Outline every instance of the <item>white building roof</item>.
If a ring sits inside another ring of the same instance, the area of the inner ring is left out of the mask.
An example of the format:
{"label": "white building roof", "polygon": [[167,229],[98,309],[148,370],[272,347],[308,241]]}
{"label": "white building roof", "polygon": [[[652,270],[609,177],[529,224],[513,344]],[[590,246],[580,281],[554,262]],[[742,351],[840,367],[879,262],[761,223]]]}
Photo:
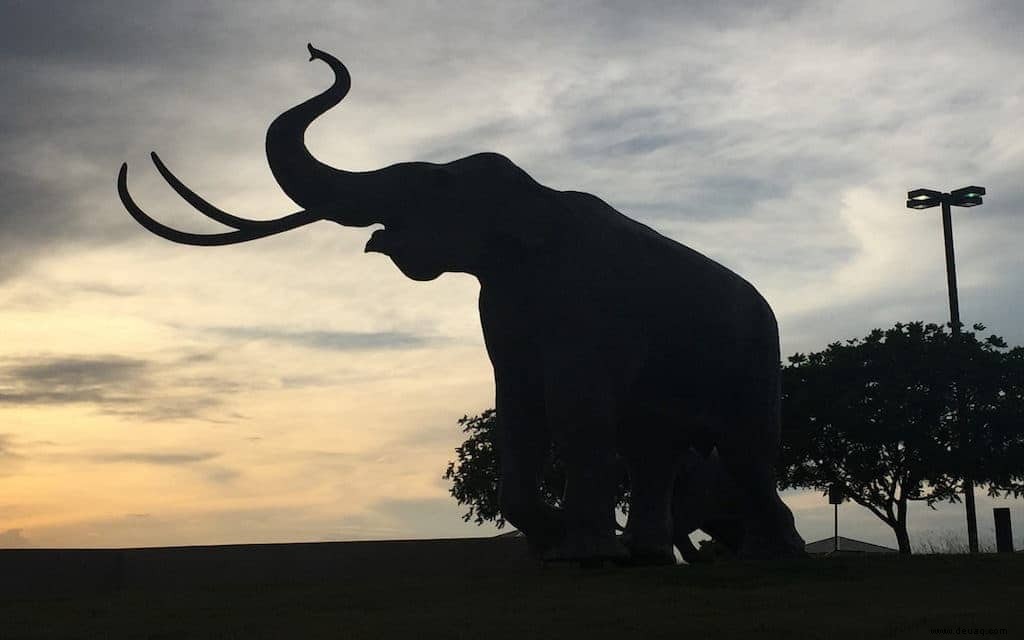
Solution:
{"label": "white building roof", "polygon": [[[840,553],[897,553],[896,549],[891,548],[845,537],[839,535],[838,540],[838,549]],[[835,538],[829,537],[824,539],[806,544],[805,549],[808,554],[822,554],[835,552]]]}

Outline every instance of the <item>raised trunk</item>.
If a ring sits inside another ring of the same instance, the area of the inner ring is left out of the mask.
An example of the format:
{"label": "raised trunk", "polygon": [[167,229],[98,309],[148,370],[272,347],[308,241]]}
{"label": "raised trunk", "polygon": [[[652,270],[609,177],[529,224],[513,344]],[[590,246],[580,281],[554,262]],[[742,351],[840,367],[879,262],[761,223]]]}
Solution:
{"label": "raised trunk", "polygon": [[323,92],[288,110],[276,118],[269,127],[266,138],[266,153],[272,173],[284,192],[302,208],[313,209],[329,206],[337,213],[331,217],[344,225],[363,226],[382,221],[381,197],[389,191],[387,187],[392,177],[383,173],[393,173],[392,168],[371,172],[348,172],[331,167],[319,161],[309,152],[304,140],[306,130],[315,119],[340,102],[348,92],[351,84],[348,70],[338,59],[309,45],[310,60],[320,59],[330,66],[335,76],[332,86]]}

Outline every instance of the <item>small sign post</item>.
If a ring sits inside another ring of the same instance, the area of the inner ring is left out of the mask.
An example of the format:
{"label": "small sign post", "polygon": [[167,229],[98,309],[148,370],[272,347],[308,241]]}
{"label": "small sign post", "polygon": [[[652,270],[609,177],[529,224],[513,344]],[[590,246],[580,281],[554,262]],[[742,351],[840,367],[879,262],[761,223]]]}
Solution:
{"label": "small sign post", "polygon": [[1005,507],[1000,508],[993,508],[993,512],[997,547],[997,552],[1004,553],[1014,553],[1011,524],[1010,509]]}
{"label": "small sign post", "polygon": [[844,498],[842,485],[838,483],[832,483],[829,487],[829,503],[834,505],[834,548],[833,552],[837,552],[839,549],[838,526],[838,506],[843,502]]}

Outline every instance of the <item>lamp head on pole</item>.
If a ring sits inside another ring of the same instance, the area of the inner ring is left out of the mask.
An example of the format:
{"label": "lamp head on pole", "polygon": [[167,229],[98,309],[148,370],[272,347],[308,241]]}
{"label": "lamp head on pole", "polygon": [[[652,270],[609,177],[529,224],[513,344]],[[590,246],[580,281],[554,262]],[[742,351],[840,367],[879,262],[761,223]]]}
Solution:
{"label": "lamp head on pole", "polygon": [[973,207],[983,204],[983,197],[986,193],[986,188],[972,185],[951,191],[950,194],[951,204],[955,206],[966,207]]}
{"label": "lamp head on pole", "polygon": [[911,209],[921,210],[937,206],[942,202],[943,194],[942,192],[930,189],[919,188],[908,192],[906,206]]}
{"label": "lamp head on pole", "polygon": [[979,186],[971,185],[946,193],[931,189],[920,188],[912,190],[907,193],[906,207],[911,209],[920,210],[931,208],[946,202],[950,205],[961,207],[973,207],[983,204],[983,197],[986,193],[986,188]]}

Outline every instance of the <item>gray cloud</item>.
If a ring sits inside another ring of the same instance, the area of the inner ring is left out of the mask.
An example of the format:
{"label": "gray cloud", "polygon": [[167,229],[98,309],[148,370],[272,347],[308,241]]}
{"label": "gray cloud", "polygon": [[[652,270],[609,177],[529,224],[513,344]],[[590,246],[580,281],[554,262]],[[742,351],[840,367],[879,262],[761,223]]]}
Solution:
{"label": "gray cloud", "polygon": [[98,357],[59,357],[43,361],[11,365],[7,370],[8,375],[31,384],[36,384],[59,388],[66,387],[94,387],[121,381],[127,378],[133,378],[149,364],[144,361],[117,356],[100,356]]}
{"label": "gray cloud", "polygon": [[188,465],[211,460],[219,456],[219,452],[198,451],[194,452],[115,452],[97,453],[89,456],[92,461],[100,463],[125,463],[155,465],[167,465],[171,466]]}
{"label": "gray cloud", "polygon": [[133,390],[140,386],[148,386],[149,381],[144,377],[151,364],[145,361],[117,356],[63,357],[58,356],[31,361],[21,360],[9,361],[0,371],[0,403],[25,405],[88,402],[119,403],[134,395]]}
{"label": "gray cloud", "polygon": [[93,405],[100,411],[108,414],[148,421],[165,421],[192,418],[212,420],[211,415],[224,404],[224,393],[238,388],[235,382],[207,376],[196,376],[187,369],[195,360],[195,354],[169,361],[145,360],[112,355],[76,356],[42,355],[32,358],[23,357],[0,360],[0,406],[39,406],[83,403]]}
{"label": "gray cloud", "polygon": [[[242,340],[261,340],[291,344],[317,350],[340,351],[418,348],[437,344],[444,339],[402,332],[389,331],[385,332],[308,331],[299,331],[266,327],[213,327],[209,331],[228,338]],[[289,380],[291,386],[311,381],[295,378]]]}
{"label": "gray cloud", "polygon": [[[403,126],[365,130],[365,142],[441,160],[485,149],[504,151],[561,188],[589,189],[647,220],[745,218],[757,204],[771,199],[814,220],[828,214],[821,202],[792,195],[798,185],[821,194],[868,182],[908,163],[953,166],[907,148],[944,130],[931,156],[977,157],[985,170],[1019,176],[1020,158],[1005,158],[993,167],[989,127],[1013,122],[992,110],[1015,90],[998,67],[1012,67],[1021,50],[1010,25],[1021,23],[1021,8],[1008,1],[983,9],[941,3],[913,22],[883,3],[830,13],[814,3],[612,2],[537,3],[487,8],[456,1],[437,6],[397,1],[357,7],[307,0],[284,9],[272,3],[211,3],[189,8],[153,2],[94,1],[73,3],[17,2],[7,9],[0,37],[6,91],[0,148],[11,161],[0,178],[6,211],[0,219],[1,278],[10,277],[55,246],[73,249],[141,237],[113,196],[112,177],[122,158],[138,159],[152,144],[194,159],[189,174],[207,176],[219,193],[276,192],[260,157],[263,129],[276,112],[321,86],[322,73],[300,73],[301,45],[309,38],[337,50],[352,64],[356,85],[346,116],[368,118],[367,107],[387,118],[406,117]],[[957,41],[956,58],[932,56],[932,42]],[[443,123],[443,101],[468,114],[454,125]],[[518,97],[537,87],[536,103],[512,110],[507,103]],[[424,105],[422,120],[410,123],[402,104]],[[147,166],[140,189],[156,183]],[[956,72],[975,68],[983,57],[985,74]],[[175,201],[161,186],[160,202]]]}
{"label": "gray cloud", "polygon": [[[180,61],[184,48],[205,47],[211,49],[216,45],[215,37],[223,19],[223,11],[214,6],[198,5],[183,11],[159,2],[134,2],[130,0],[86,0],[69,4],[55,0],[35,0],[8,2],[4,13],[8,19],[0,29],[0,54],[28,64],[73,64],[82,67],[134,64],[154,64],[168,58]],[[128,51],[142,53],[138,59],[126,60],[123,55]]]}
{"label": "gray cloud", "polygon": [[[435,74],[453,72],[453,60],[475,60],[489,75],[472,81],[498,89],[509,71],[515,80],[551,67],[537,49],[571,66],[582,60],[619,60],[666,46],[666,41],[704,37],[709,31],[793,19],[804,3],[738,4],[652,2],[629,8],[609,2],[481,8],[458,1],[436,7],[400,1],[356,8],[323,2],[301,2],[284,11],[272,3],[209,3],[188,8],[165,3],[94,0],[68,4],[48,1],[10,3],[0,30],[0,52],[6,90],[1,98],[0,149],[9,162],[0,176],[5,211],[0,217],[0,248],[5,256],[0,279],[10,277],[38,258],[46,245],[72,249],[138,238],[140,232],[121,210],[113,195],[113,176],[122,158],[143,154],[152,145],[193,148],[190,158],[203,153],[199,173],[216,173],[226,189],[253,189],[248,172],[224,171],[244,156],[249,166],[261,165],[259,147],[265,125],[281,106],[266,95],[303,97],[320,76],[292,80],[303,42],[344,43],[346,57],[352,57],[365,98],[372,101],[429,94],[459,78],[444,80]],[[626,157],[658,150],[678,150],[670,142],[693,141],[696,129],[671,120],[679,112],[656,96],[645,96],[634,84],[605,86],[595,82],[582,92],[574,85],[553,87],[556,95],[580,97],[558,107],[586,124],[566,123],[572,139],[580,128],[591,130],[575,148],[606,157]],[[495,143],[538,148],[534,118],[498,114],[490,122],[429,140],[437,155],[470,153]],[[623,89],[639,98],[607,100],[607,94]],[[659,76],[674,85],[694,78]],[[264,169],[260,189],[274,189]],[[238,85],[224,92],[224,77],[232,77]],[[544,163],[566,165],[564,153]],[[467,77],[473,70],[461,64],[457,70]],[[288,76],[277,70],[288,60]]]}
{"label": "gray cloud", "polygon": [[0,110],[6,115],[0,125],[0,153],[6,160],[0,175],[0,254],[0,283],[40,258],[43,247],[59,247],[64,251],[107,245],[138,234],[115,203],[114,177],[127,141],[136,138],[144,117],[160,122],[188,120],[187,114],[168,114],[166,106],[174,94],[161,87],[168,78],[155,68],[187,69],[189,59],[200,56],[226,64],[234,61],[216,53],[227,7],[174,8],[163,3],[95,0],[71,3],[44,1],[6,3],[0,33],[0,78],[6,90],[0,95]]}
{"label": "gray cloud", "polygon": [[195,391],[190,395],[161,395],[157,394],[146,396],[141,395],[119,403],[102,403],[101,409],[104,413],[126,419],[136,419],[152,422],[158,422],[195,419],[216,423],[232,422],[245,416],[235,413],[231,413],[224,417],[213,417],[213,412],[223,406],[225,400],[217,394],[208,389]]}

